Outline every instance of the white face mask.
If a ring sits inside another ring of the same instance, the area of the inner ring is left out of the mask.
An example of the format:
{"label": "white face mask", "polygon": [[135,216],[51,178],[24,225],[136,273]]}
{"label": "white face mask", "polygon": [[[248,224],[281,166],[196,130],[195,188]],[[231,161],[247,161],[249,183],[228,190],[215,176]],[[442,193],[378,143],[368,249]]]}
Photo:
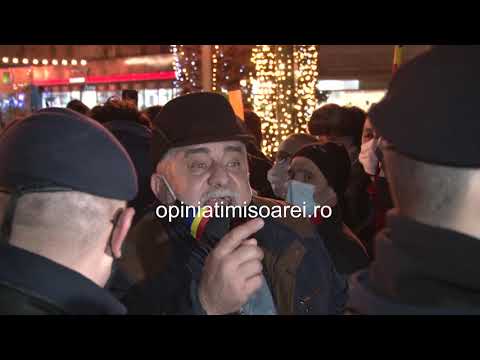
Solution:
{"label": "white face mask", "polygon": [[[378,140],[374,138],[364,143],[361,147],[361,151],[359,155],[359,160],[363,167],[366,173],[370,175],[377,175],[378,170],[379,166],[379,160],[376,154],[377,149],[378,145]],[[382,172],[379,174],[382,175]]]}
{"label": "white face mask", "polygon": [[275,163],[271,169],[267,173],[267,178],[271,185],[274,192],[276,196],[280,197],[281,199],[285,199],[287,195],[287,184],[289,176],[288,175],[289,163],[288,159],[285,159]]}
{"label": "white face mask", "polygon": [[286,199],[287,202],[293,205],[300,206],[305,206],[307,215],[313,215],[315,210],[315,205],[314,194],[315,188],[313,185],[305,183],[295,180],[290,180],[287,184],[287,190],[288,188]]}

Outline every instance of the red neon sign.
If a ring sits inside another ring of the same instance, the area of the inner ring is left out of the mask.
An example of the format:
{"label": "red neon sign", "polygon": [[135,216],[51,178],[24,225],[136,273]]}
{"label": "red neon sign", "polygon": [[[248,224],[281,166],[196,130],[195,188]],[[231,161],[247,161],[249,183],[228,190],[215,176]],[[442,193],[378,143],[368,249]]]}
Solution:
{"label": "red neon sign", "polygon": [[[96,84],[107,83],[126,82],[145,81],[154,80],[174,80],[176,77],[174,71],[162,71],[164,72],[148,73],[134,73],[117,75],[103,76],[88,76],[84,79],[86,84]],[[36,80],[32,81],[32,84],[38,86],[45,86],[70,85],[70,79],[49,79],[47,80]]]}

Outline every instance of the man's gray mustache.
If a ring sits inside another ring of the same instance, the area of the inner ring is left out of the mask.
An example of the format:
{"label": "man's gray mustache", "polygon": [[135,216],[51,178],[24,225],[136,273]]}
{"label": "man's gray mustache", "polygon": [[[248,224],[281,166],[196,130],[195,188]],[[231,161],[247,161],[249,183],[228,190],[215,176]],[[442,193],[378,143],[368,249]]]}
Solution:
{"label": "man's gray mustache", "polygon": [[214,190],[216,191],[209,192],[202,196],[201,201],[202,204],[210,200],[210,199],[226,197],[230,197],[231,198],[235,201],[237,201],[239,197],[239,193],[228,190]]}

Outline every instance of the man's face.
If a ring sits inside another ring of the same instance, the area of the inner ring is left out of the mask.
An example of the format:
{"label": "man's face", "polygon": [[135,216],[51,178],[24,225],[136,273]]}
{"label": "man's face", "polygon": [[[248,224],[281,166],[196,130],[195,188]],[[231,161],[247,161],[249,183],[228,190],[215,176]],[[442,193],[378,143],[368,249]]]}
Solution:
{"label": "man's face", "polygon": [[[172,156],[166,169],[163,174],[171,186],[178,200],[182,201],[186,204],[195,206],[202,205],[208,205],[213,206],[217,203],[227,205],[241,205],[246,201],[247,205],[251,200],[251,189],[249,183],[249,178],[247,156],[245,145],[238,141],[228,141],[224,142],[208,143],[179,148]],[[152,178],[152,185],[155,189],[154,182],[161,181],[159,172],[161,168],[157,167],[157,173]]]}

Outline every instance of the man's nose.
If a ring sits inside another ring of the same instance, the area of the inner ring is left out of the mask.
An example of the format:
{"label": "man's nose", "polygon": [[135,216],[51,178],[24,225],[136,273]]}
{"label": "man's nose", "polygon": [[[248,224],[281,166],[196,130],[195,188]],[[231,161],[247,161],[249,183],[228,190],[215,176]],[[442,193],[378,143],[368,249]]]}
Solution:
{"label": "man's nose", "polygon": [[219,164],[214,164],[213,167],[211,174],[208,180],[208,184],[213,187],[222,187],[227,185],[229,181],[229,175],[227,169],[223,166]]}

